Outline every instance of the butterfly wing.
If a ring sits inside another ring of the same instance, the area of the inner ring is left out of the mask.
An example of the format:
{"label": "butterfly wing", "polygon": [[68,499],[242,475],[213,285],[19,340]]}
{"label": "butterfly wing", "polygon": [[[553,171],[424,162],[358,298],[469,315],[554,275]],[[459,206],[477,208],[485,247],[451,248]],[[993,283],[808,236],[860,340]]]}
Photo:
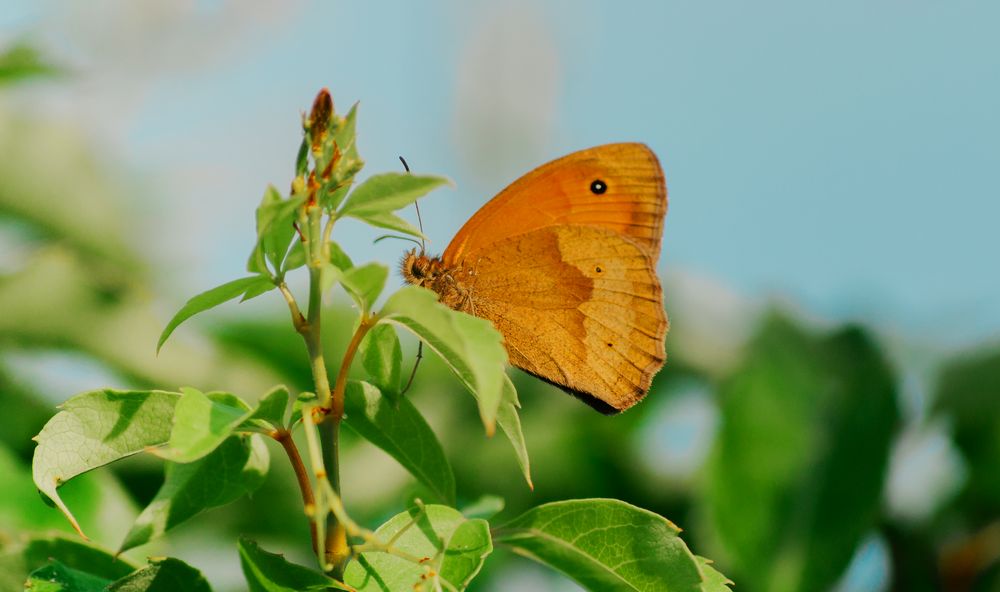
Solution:
{"label": "butterfly wing", "polygon": [[667,194],[662,170],[656,157],[647,146],[637,143],[621,143],[599,146],[576,152],[539,167],[514,182],[484,206],[463,226],[444,252],[442,259],[448,267],[455,267],[471,254],[513,235],[542,228],[565,225],[582,225],[607,229],[633,239],[655,263],[658,259],[667,204]]}
{"label": "butterfly wing", "polygon": [[651,256],[639,243],[619,233],[596,227],[579,225],[542,228],[499,241],[469,258],[458,276],[468,294],[466,311],[492,321],[503,335],[512,364],[561,387],[605,413],[615,413],[636,404],[647,392],[653,377],[665,362],[664,339],[669,325],[662,304],[662,293]]}

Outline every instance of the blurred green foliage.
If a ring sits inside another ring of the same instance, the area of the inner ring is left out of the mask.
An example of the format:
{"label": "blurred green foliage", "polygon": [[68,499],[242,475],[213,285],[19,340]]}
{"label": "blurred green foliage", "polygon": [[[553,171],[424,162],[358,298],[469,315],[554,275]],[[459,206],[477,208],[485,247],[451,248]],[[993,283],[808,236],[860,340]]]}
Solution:
{"label": "blurred green foliage", "polygon": [[[703,347],[690,354],[683,339],[667,337],[672,359],[656,380],[648,400],[622,417],[605,418],[543,383],[514,375],[522,405],[522,422],[532,460],[535,490],[514,477],[519,467],[502,438],[484,439],[478,412],[440,360],[425,357],[410,397],[438,434],[453,468],[459,506],[487,491],[506,500],[501,523],[543,502],[584,497],[612,496],[672,518],[700,552],[714,558],[719,569],[748,592],[828,590],[837,585],[862,542],[872,536],[884,542],[892,590],[1000,590],[1000,350],[969,351],[944,362],[926,414],[917,414],[910,424],[943,421],[964,462],[966,476],[958,494],[938,501],[926,516],[902,518],[885,502],[888,472],[900,429],[902,380],[883,341],[872,330],[852,326],[822,333],[791,314],[770,310],[741,350],[737,364],[720,364]],[[130,248],[122,189],[113,173],[98,166],[73,129],[0,111],[0,236],[16,258],[0,275],[0,403],[4,413],[0,449],[0,591],[19,590],[27,574],[57,556],[66,569],[95,565],[88,546],[65,535],[69,524],[36,493],[30,474],[31,439],[71,392],[46,392],[47,383],[15,361],[69,352],[111,372],[123,388],[188,385],[257,394],[282,381],[296,392],[312,388],[307,357],[277,297],[271,314],[246,316],[236,306],[206,319],[156,358],[153,349],[166,319],[153,296],[157,271]],[[241,532],[306,562],[309,536],[292,476],[286,466],[276,462],[253,500],[243,499],[179,529],[177,537],[125,553],[138,567],[149,554],[173,554],[199,568],[218,589],[242,589],[238,556],[232,543]],[[116,548],[164,481],[160,462],[146,455],[111,468],[86,474],[62,490],[86,531],[104,547]],[[688,478],[672,480],[659,474],[661,460],[641,436],[659,425],[662,410],[693,384],[703,386],[718,424],[707,460]],[[399,500],[421,489],[389,456],[347,433],[343,453],[345,497],[356,519],[378,524],[405,509]],[[18,46],[0,55],[0,85],[52,72],[30,49]],[[354,314],[344,300],[332,304],[324,337],[331,359],[340,358]],[[504,590],[504,578],[524,565],[515,555],[497,549],[473,589]],[[108,581],[131,570],[107,565]],[[403,341],[404,360],[413,358],[414,343]],[[226,548],[228,554],[204,556],[214,547]],[[688,322],[671,310],[675,328]]]}
{"label": "blurred green foliage", "polygon": [[708,471],[707,506],[713,529],[744,581],[754,589],[776,591],[825,590],[846,567],[862,536],[874,527],[881,504],[880,496],[892,440],[899,421],[893,375],[870,337],[858,328],[848,328],[822,340],[812,337],[783,317],[770,317],[749,344],[744,364],[720,387],[721,427]]}
{"label": "blurred green foliage", "polygon": [[44,77],[58,74],[61,70],[48,62],[35,47],[27,43],[22,42],[7,48],[0,53],[0,86],[20,82],[33,77]]}

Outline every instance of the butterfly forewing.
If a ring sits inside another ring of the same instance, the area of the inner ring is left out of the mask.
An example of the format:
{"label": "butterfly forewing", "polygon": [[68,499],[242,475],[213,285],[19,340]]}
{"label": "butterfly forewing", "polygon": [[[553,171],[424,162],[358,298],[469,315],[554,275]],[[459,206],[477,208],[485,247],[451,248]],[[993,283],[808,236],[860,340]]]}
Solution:
{"label": "butterfly forewing", "polygon": [[581,225],[604,228],[631,238],[649,255],[654,264],[658,260],[663,229],[663,220],[667,207],[667,195],[662,170],[656,157],[647,146],[637,143],[622,143],[600,146],[576,152],[541,166],[515,181],[477,212],[462,228],[445,251],[443,258],[446,265],[454,267],[473,254],[513,235],[546,227]]}

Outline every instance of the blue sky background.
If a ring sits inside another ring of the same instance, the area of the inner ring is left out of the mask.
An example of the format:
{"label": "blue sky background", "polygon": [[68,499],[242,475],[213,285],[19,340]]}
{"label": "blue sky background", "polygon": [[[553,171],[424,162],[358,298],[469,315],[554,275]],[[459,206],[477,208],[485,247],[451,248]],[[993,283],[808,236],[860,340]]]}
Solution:
{"label": "blue sky background", "polygon": [[[81,125],[110,163],[127,162],[130,206],[138,217],[137,243],[173,271],[162,280],[165,296],[178,302],[195,290],[238,274],[253,236],[250,212],[267,182],[286,188],[298,139],[298,114],[322,85],[330,88],[341,111],[360,99],[359,145],[369,173],[398,169],[397,154],[404,154],[416,170],[448,175],[458,184],[425,200],[423,221],[439,252],[464,220],[505,184],[536,165],[575,149],[610,141],[643,140],[657,152],[666,170],[670,199],[662,264],[665,271],[698,274],[753,300],[780,295],[812,313],[830,319],[860,318],[919,339],[956,345],[996,336],[1000,327],[1000,273],[995,272],[1000,218],[1000,4],[989,2],[884,1],[715,3],[558,1],[497,3],[438,0],[431,2],[44,2],[5,0],[0,15],[0,41],[34,38],[74,74],[60,82],[28,85],[8,101]],[[346,224],[340,239],[359,258],[394,262],[406,245],[387,240],[363,255],[373,233]]]}

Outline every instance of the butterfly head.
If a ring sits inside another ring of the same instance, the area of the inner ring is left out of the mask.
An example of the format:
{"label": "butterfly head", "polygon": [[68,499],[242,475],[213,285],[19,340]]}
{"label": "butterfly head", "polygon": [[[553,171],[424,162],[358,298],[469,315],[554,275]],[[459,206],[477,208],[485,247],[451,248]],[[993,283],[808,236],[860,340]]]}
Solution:
{"label": "butterfly head", "polygon": [[421,251],[419,254],[415,248],[404,255],[401,265],[401,272],[406,282],[415,285],[425,287],[431,287],[442,273],[444,271],[442,261],[438,258],[429,257]]}

